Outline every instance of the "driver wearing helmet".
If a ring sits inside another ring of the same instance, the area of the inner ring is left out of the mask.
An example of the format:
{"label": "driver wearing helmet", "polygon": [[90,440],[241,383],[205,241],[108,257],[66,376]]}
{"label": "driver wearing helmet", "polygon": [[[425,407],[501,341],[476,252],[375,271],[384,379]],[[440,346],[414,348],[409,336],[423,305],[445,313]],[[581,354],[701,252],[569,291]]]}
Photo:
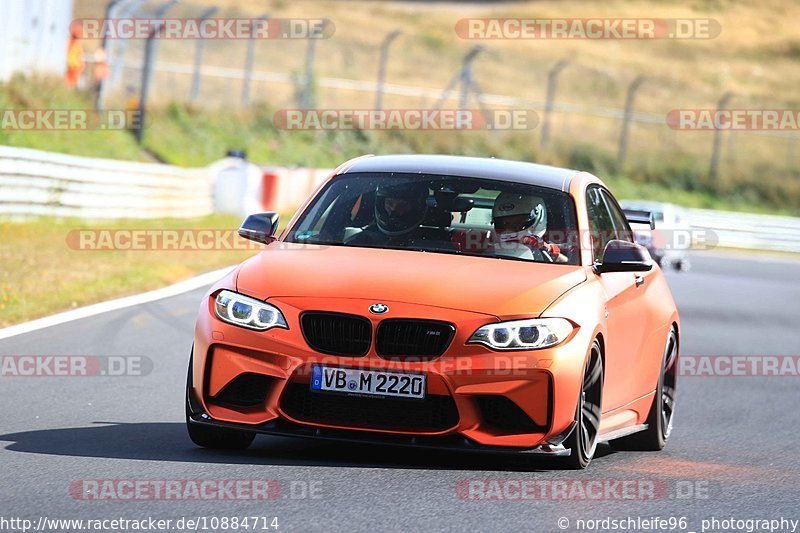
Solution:
{"label": "driver wearing helmet", "polygon": [[382,184],[376,188],[374,210],[375,224],[366,228],[347,243],[370,245],[401,245],[408,244],[411,240],[419,238],[425,239],[420,226],[426,216],[428,209],[427,201],[429,192],[427,184],[420,182],[408,182],[388,185]]}
{"label": "driver wearing helmet", "polygon": [[427,212],[427,199],[429,194],[427,185],[419,182],[410,182],[394,185],[379,185],[376,190],[375,203],[375,218],[377,226],[381,233],[392,238],[407,236],[421,224]]}
{"label": "driver wearing helmet", "polygon": [[568,262],[568,258],[562,254],[558,245],[546,242],[544,236],[547,229],[547,211],[544,200],[540,197],[512,192],[503,192],[496,199],[493,207],[492,218],[495,228],[495,241],[490,249],[497,255],[509,255],[522,258],[532,258],[537,260],[541,257],[550,262],[564,263]]}

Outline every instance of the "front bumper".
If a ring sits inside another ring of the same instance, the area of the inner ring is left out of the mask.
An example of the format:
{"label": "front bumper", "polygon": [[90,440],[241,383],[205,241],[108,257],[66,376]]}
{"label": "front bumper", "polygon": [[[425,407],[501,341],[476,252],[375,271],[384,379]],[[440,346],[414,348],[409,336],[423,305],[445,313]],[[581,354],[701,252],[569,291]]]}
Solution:
{"label": "front bumper", "polygon": [[[244,430],[267,435],[303,438],[339,442],[349,442],[442,450],[496,453],[507,453],[512,449],[506,446],[493,446],[483,445],[457,434],[438,436],[424,436],[330,429],[326,427],[313,427],[284,420],[279,418],[258,425],[247,425],[214,420],[207,413],[203,412],[198,402],[190,398],[187,402],[187,424],[195,424],[230,429]],[[528,449],[513,449],[514,451],[528,455],[558,457],[570,455],[571,449],[565,447],[563,443],[576,427],[574,421],[563,434],[546,443]]]}
{"label": "front bumper", "polygon": [[[223,323],[215,317],[210,307],[200,309],[188,391],[187,422],[231,427],[260,433],[387,444],[480,451],[516,451],[548,455],[569,455],[563,444],[573,428],[588,340],[580,329],[564,343],[552,349],[499,353],[479,345],[466,345],[466,339],[476,328],[497,318],[467,312],[432,310],[410,304],[388,303],[399,316],[444,319],[458,325],[458,331],[446,353],[431,361],[399,362],[379,358],[373,345],[364,357],[346,357],[326,355],[313,351],[303,339],[299,323],[300,308],[285,300],[279,304],[289,324],[289,330],[252,331]],[[315,364],[375,370],[420,373],[427,375],[426,400],[380,400],[310,392],[311,367]],[[303,307],[317,309],[331,303],[317,301]],[[337,310],[348,313],[347,302],[336,301]],[[352,304],[353,310],[366,309],[363,300]],[[377,324],[381,317],[369,318]]]}

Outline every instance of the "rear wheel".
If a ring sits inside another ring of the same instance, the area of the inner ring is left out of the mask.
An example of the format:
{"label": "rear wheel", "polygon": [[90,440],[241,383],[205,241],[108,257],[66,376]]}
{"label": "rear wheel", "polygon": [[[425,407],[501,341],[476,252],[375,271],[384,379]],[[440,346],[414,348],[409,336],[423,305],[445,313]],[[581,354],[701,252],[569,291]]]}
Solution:
{"label": "rear wheel", "polygon": [[651,409],[647,419],[648,429],[610,442],[613,447],[620,450],[635,451],[658,451],[664,448],[672,431],[678,363],[678,342],[676,330],[672,328],[669,333],[664,352],[658,384]]}
{"label": "rear wheel", "polygon": [[571,449],[571,455],[564,459],[568,467],[575,469],[583,469],[587,467],[595,452],[598,440],[601,415],[603,376],[603,363],[600,344],[596,339],[592,345],[584,372],[582,386],[576,416],[576,427],[564,445]]}
{"label": "rear wheel", "polygon": [[215,449],[239,450],[247,448],[253,441],[256,433],[242,430],[223,428],[196,423],[191,421],[190,410],[189,395],[193,394],[192,371],[193,364],[190,356],[187,380],[186,415],[186,421],[187,429],[190,439],[198,446]]}

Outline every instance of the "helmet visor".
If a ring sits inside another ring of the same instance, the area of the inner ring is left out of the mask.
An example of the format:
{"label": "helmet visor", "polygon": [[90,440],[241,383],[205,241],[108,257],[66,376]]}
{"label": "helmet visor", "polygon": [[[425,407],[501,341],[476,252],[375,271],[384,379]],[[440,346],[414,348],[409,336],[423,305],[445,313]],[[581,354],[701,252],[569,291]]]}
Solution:
{"label": "helmet visor", "polygon": [[376,223],[381,231],[389,235],[401,235],[417,228],[424,218],[427,208],[426,200],[428,193],[427,188],[414,187],[409,189],[401,187],[379,188],[376,193],[375,210]]}

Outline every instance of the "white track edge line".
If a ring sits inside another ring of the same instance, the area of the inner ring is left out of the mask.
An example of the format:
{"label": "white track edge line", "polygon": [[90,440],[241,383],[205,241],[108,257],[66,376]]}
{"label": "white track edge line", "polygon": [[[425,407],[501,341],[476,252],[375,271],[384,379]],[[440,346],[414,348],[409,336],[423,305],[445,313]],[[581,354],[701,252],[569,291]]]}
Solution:
{"label": "white track edge line", "polygon": [[179,295],[211,284],[219,280],[232,270],[236,266],[230,266],[221,269],[199,275],[159,289],[94,304],[0,329],[0,340],[66,323],[72,321],[90,317],[113,311]]}

